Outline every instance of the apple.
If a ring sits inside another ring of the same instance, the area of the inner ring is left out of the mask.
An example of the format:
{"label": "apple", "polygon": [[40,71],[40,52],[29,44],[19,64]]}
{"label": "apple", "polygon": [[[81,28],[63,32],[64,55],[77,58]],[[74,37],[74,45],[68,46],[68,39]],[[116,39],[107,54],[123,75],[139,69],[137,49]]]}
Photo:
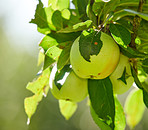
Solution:
{"label": "apple", "polygon": [[[134,82],[134,78],[132,77],[130,65],[129,60],[129,58],[121,54],[120,56],[119,65],[118,63],[117,67],[114,72],[110,75],[110,79],[112,83],[113,87],[113,90],[115,94],[122,94],[128,90],[132,85]],[[125,68],[126,72],[125,75],[126,79],[126,83],[128,84],[125,84],[121,79],[120,81],[119,77],[120,79],[123,74]]]}
{"label": "apple", "polygon": [[80,53],[79,48],[79,37],[75,40],[72,46],[70,53],[70,60],[73,70],[78,76],[82,78],[99,79],[103,79],[110,75],[113,72],[117,65],[119,61],[120,51],[118,46],[112,38],[112,37],[108,35],[105,33],[101,32],[101,36],[100,38],[103,44],[103,45],[98,55],[91,55],[90,58],[90,62],[85,60]]}
{"label": "apple", "polygon": [[78,77],[73,71],[72,69],[71,72],[67,73],[67,72],[64,73],[66,77],[67,78],[63,78],[61,81],[62,86],[60,90],[58,88],[55,83],[54,78],[55,80],[55,75],[57,71],[57,66],[55,65],[52,70],[51,73],[49,81],[50,89],[51,87],[51,92],[56,99],[60,99],[74,102],[79,102],[86,98],[86,97],[88,93],[87,83],[87,79],[83,79]]}

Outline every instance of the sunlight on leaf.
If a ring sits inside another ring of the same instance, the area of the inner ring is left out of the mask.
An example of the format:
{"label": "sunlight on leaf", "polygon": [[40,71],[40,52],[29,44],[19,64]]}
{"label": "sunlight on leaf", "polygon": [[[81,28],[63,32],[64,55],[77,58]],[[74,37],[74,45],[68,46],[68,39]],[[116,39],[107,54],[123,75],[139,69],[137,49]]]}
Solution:
{"label": "sunlight on leaf", "polygon": [[76,110],[77,108],[77,103],[76,103],[69,101],[63,100],[59,100],[59,106],[61,114],[65,117],[66,120],[69,120]]}
{"label": "sunlight on leaf", "polygon": [[47,95],[49,88],[49,84],[48,86],[49,80],[50,71],[48,67],[45,71],[44,69],[42,76],[41,74],[40,77],[36,80],[30,83],[28,83],[27,88],[29,90],[34,93],[34,95],[30,97],[25,98],[24,103],[25,111],[29,119],[30,119],[35,112],[37,108],[38,104],[42,99],[44,95]]}
{"label": "sunlight on leaf", "polygon": [[127,123],[130,127],[132,129],[139,123],[142,118],[145,108],[145,106],[143,102],[143,95],[142,90],[138,89],[133,89],[135,90],[131,91],[126,100],[125,105],[125,111],[127,119]]}

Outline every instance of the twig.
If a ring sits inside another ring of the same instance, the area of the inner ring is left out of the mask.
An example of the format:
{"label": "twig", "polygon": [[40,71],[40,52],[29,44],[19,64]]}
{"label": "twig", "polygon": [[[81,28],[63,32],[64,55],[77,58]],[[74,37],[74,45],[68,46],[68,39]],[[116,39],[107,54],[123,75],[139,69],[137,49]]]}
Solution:
{"label": "twig", "polygon": [[[136,45],[135,40],[138,34],[138,29],[140,25],[141,19],[140,17],[136,15],[133,20],[133,33],[131,35],[131,40],[130,47],[134,48],[135,49],[136,49]],[[138,9],[137,10],[138,12],[142,12],[143,5],[145,2],[145,0],[140,0],[139,3]]]}

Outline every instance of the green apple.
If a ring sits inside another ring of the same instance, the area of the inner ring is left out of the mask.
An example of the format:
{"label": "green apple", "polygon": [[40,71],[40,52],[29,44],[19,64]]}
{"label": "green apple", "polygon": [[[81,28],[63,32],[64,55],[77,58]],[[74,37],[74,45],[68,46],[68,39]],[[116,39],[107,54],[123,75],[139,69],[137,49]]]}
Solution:
{"label": "green apple", "polygon": [[[120,56],[119,65],[118,63],[117,67],[114,72],[110,75],[110,79],[112,83],[113,87],[113,89],[114,93],[118,94],[122,94],[128,90],[132,85],[134,81],[134,78],[132,77],[130,65],[129,60],[129,58],[121,54]],[[119,79],[122,77],[124,71],[125,69],[125,77],[126,83]]]}
{"label": "green apple", "polygon": [[72,67],[74,71],[79,77],[83,78],[100,79],[106,78],[108,76],[113,72],[117,65],[119,61],[120,51],[118,46],[112,38],[112,37],[108,35],[105,33],[101,32],[101,36],[100,38],[103,44],[103,45],[98,55],[91,55],[90,58],[90,62],[85,60],[80,53],[79,48],[79,37],[75,40],[72,46],[70,53],[70,60]]}
{"label": "green apple", "polygon": [[[86,97],[88,93],[87,86],[87,79],[83,79],[78,77],[73,71],[72,69],[69,73],[67,72],[63,73],[65,74],[62,80],[60,81],[62,85],[61,88],[62,89],[58,89],[57,85],[55,83],[55,75],[57,71],[57,69],[56,65],[55,65],[52,70],[50,77],[49,86],[50,84],[51,91],[53,95],[55,98],[74,102],[79,102],[86,98]],[[67,78],[64,78],[65,77]]]}

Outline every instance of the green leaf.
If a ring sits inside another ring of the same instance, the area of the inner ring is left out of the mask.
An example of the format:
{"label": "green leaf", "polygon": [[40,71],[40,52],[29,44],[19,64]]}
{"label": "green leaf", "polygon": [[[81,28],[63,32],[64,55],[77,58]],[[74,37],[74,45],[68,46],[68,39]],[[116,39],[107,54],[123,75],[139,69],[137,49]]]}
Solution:
{"label": "green leaf", "polygon": [[34,93],[35,94],[41,93],[39,92],[44,89],[48,83],[49,79],[50,71],[51,70],[47,69],[45,70],[44,70],[41,76],[36,80],[32,82],[29,82],[27,85],[26,89],[27,89]]}
{"label": "green leaf", "polygon": [[60,11],[57,10],[53,13],[52,18],[52,22],[54,26],[55,26],[57,30],[59,30],[63,28],[63,20],[62,15]]}
{"label": "green leaf", "polygon": [[93,24],[96,28],[98,24],[97,21],[97,17],[93,11],[93,5],[91,3],[87,5],[87,15],[89,18],[89,19],[93,21]]}
{"label": "green leaf", "polygon": [[143,100],[147,108],[148,108],[148,92],[144,90],[143,91]]}
{"label": "green leaf", "polygon": [[142,67],[144,71],[148,74],[148,57],[146,60],[145,58],[142,62]]}
{"label": "green leaf", "polygon": [[58,70],[60,70],[67,64],[68,64],[70,57],[70,53],[71,45],[73,44],[69,44],[66,46],[65,47],[62,51],[60,55],[58,60],[57,65]]}
{"label": "green leaf", "polygon": [[131,35],[129,31],[124,27],[121,25],[117,24],[113,24],[111,23],[109,27],[109,29],[111,33],[111,34],[116,42],[121,46],[125,48],[127,48],[127,46],[131,41]]}
{"label": "green leaf", "polygon": [[137,74],[133,67],[131,65],[131,72],[133,77],[136,84],[139,89],[143,89],[143,86],[139,80],[137,76]]}
{"label": "green leaf", "polygon": [[44,49],[45,53],[50,47],[58,45],[57,41],[55,41],[57,40],[53,38],[48,35],[46,35],[41,41],[39,45],[40,46]]}
{"label": "green leaf", "polygon": [[115,9],[118,5],[120,1],[121,0],[97,0],[93,5],[93,10],[98,17],[98,21],[100,24],[100,20],[103,21],[103,25],[104,24],[109,14],[115,10]]}
{"label": "green leaf", "polygon": [[145,81],[147,77],[147,75],[144,71],[141,66],[138,66],[138,78],[141,83],[144,82],[145,82]]}
{"label": "green leaf", "polygon": [[124,130],[126,126],[126,121],[125,116],[122,105],[120,103],[116,96],[114,97],[115,101],[115,130]]}
{"label": "green leaf", "polygon": [[56,10],[60,10],[61,12],[61,10],[69,8],[70,4],[70,0],[48,0],[48,5],[52,7],[52,9]]}
{"label": "green leaf", "polygon": [[90,108],[91,115],[94,121],[99,127],[100,128],[103,130],[112,130],[111,127],[104,123],[101,118],[98,117],[98,116],[92,107],[91,105]]}
{"label": "green leaf", "polygon": [[36,9],[35,18],[30,21],[30,23],[34,23],[38,25],[38,27],[43,28],[48,28],[47,17],[45,11],[43,7],[43,2],[42,4],[41,0],[39,0],[39,4],[38,4]]}
{"label": "green leaf", "polygon": [[86,20],[85,22],[81,22],[77,24],[73,25],[73,29],[77,31],[80,31],[85,30],[89,28],[90,28],[91,24],[92,26],[92,21],[90,20]]}
{"label": "green leaf", "polygon": [[125,66],[123,73],[121,77],[116,80],[121,80],[123,82],[127,85],[126,78],[126,68]]}
{"label": "green leaf", "polygon": [[32,82],[30,82],[28,83],[26,88],[32,92],[34,93],[34,95],[30,97],[25,98],[24,103],[25,111],[29,119],[30,119],[35,112],[37,108],[38,103],[42,100],[43,96],[46,96],[48,92],[49,88],[48,82],[49,83],[50,70],[49,68],[45,70],[44,70],[42,74],[39,78]]}
{"label": "green leaf", "polygon": [[83,31],[83,32],[80,37],[79,42],[79,49],[81,54],[85,60],[90,62],[90,56],[93,55],[98,55],[100,51],[103,44],[101,40],[100,41],[101,33],[102,32],[92,31]]}
{"label": "green leaf", "polygon": [[132,10],[128,9],[124,9],[124,11],[137,15],[145,20],[147,20],[148,22],[148,14],[146,14]]}
{"label": "green leaf", "polygon": [[140,52],[140,51],[133,48],[128,47],[130,46],[125,47],[127,48],[120,46],[121,47],[120,50],[124,55],[130,58],[144,58],[148,57],[148,54],[146,54],[142,52]]}
{"label": "green leaf", "polygon": [[24,103],[25,111],[29,119],[31,119],[32,116],[35,112],[37,108],[38,103],[42,100],[42,93],[40,93],[38,94],[40,95],[36,94],[30,97],[25,98]]}
{"label": "green leaf", "polygon": [[37,66],[39,66],[44,62],[45,56],[41,49],[40,50],[38,56],[38,61]]}
{"label": "green leaf", "polygon": [[72,70],[71,66],[72,65],[69,64],[65,65],[62,69],[62,70],[56,72],[54,80],[54,82],[58,89],[60,90],[65,82],[68,76]]}
{"label": "green leaf", "polygon": [[53,46],[51,47],[46,51],[45,56],[44,65],[43,69],[45,69],[55,62],[56,61],[57,61],[62,51],[62,49],[61,49],[56,46]]}
{"label": "green leaf", "polygon": [[82,20],[84,21],[88,19],[87,17],[86,10],[89,0],[77,0],[76,3],[77,1],[76,6],[77,4],[76,9],[78,9],[79,14]]}
{"label": "green leaf", "polygon": [[63,100],[59,100],[59,106],[61,114],[64,116],[66,120],[69,120],[71,117],[75,112],[77,108],[77,103],[69,101]]}
{"label": "green leaf", "polygon": [[143,102],[143,95],[142,90],[137,89],[133,89],[135,90],[131,91],[126,100],[125,105],[125,111],[127,118],[127,123],[130,127],[132,129],[139,123],[142,118],[145,108],[145,106]]}
{"label": "green leaf", "polygon": [[138,50],[145,53],[146,54],[148,54],[148,43],[142,43],[144,44],[140,44],[137,48]]}
{"label": "green leaf", "polygon": [[81,31],[86,30],[92,27],[92,21],[90,20],[88,20],[84,22],[80,22],[72,26],[68,27],[65,28],[58,31],[56,32],[61,33],[61,32],[64,33],[68,33]]}
{"label": "green leaf", "polygon": [[42,33],[47,33],[45,34],[50,33],[50,29],[48,25],[47,16],[45,9],[44,7],[43,9],[43,2],[42,4],[41,0],[39,0],[39,4],[37,6],[35,14],[35,18],[30,21],[30,23],[31,23],[37,24],[38,28],[38,31]]}
{"label": "green leaf", "polygon": [[[123,108],[118,100],[116,96],[114,97],[115,101],[115,128],[113,129],[118,130],[124,130],[126,125],[126,121],[125,116],[123,109]],[[103,122],[102,122],[101,118],[97,117],[99,116],[97,115],[91,105],[90,107],[90,111],[93,119],[98,126],[103,130],[111,130],[111,127],[110,127]]]}
{"label": "green leaf", "polygon": [[80,32],[65,33],[58,33],[52,32],[49,34],[47,35],[49,36],[56,40],[58,44],[59,42],[59,44],[62,43],[74,42],[74,40],[82,33]]}
{"label": "green leaf", "polygon": [[[140,23],[140,27],[138,29],[138,37],[145,42],[144,43],[144,44],[148,42],[148,37],[147,39],[148,35],[148,21],[144,20],[143,19]],[[147,47],[148,47],[148,46],[147,45]],[[141,51],[141,50],[140,49],[140,51]],[[147,52],[148,54],[148,51]]]}
{"label": "green leaf", "polygon": [[102,121],[103,122],[105,123],[113,129],[114,127],[115,110],[115,106],[114,99],[113,95],[112,84],[109,78],[107,76],[107,78],[99,80],[95,80],[89,79],[88,82],[88,87],[89,99],[90,97],[91,104],[95,112]]}
{"label": "green leaf", "polygon": [[69,9],[66,9],[62,10],[61,14],[62,12],[62,17],[68,20],[70,19],[71,13]]}

